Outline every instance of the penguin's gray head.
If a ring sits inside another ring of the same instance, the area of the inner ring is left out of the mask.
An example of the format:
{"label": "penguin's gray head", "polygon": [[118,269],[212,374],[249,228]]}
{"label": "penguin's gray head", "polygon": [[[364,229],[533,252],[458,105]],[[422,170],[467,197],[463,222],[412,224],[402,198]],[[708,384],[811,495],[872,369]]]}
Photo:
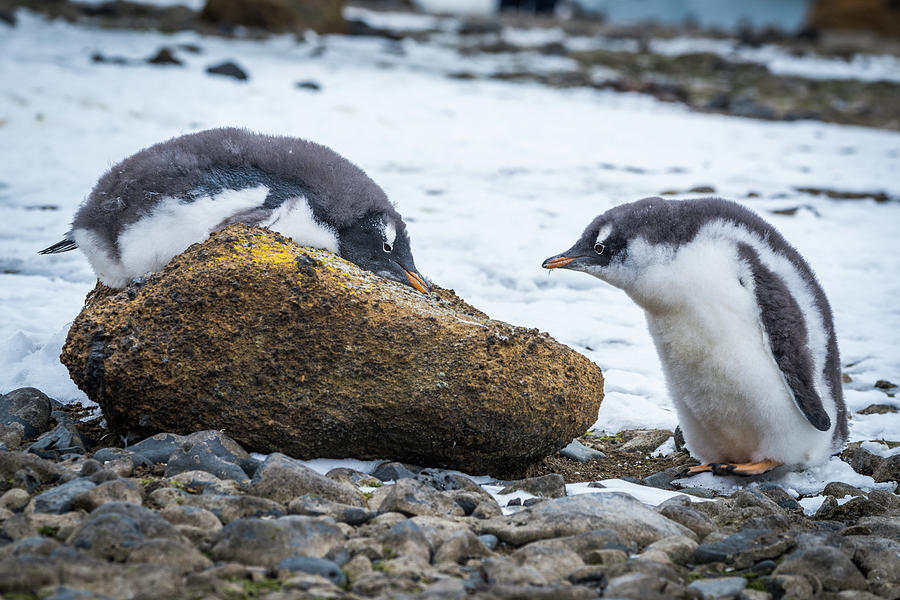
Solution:
{"label": "penguin's gray head", "polygon": [[372,211],[338,231],[339,254],[344,258],[378,275],[410,285],[419,291],[425,293],[429,292],[429,286],[416,269],[410,247],[410,243],[404,222],[395,214]]}
{"label": "penguin's gray head", "polygon": [[589,224],[575,244],[569,249],[545,260],[541,266],[548,269],[562,268],[585,272],[627,291],[638,277],[643,269],[670,256],[672,248],[667,237],[674,232],[665,229],[671,227],[671,203],[660,198],[646,198],[638,201],[617,206],[598,216]]}

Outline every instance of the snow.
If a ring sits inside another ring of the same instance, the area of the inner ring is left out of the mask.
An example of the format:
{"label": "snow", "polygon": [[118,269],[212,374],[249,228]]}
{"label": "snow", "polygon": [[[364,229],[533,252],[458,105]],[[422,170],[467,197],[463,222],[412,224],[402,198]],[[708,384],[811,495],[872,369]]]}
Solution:
{"label": "snow", "polygon": [[[592,217],[614,205],[667,190],[712,185],[720,195],[743,201],[775,224],[813,264],[833,306],[845,372],[853,379],[846,387],[853,440],[900,439],[900,414],[856,415],[871,403],[898,403],[873,387],[878,379],[900,381],[900,351],[893,333],[899,330],[900,202],[838,201],[797,192],[798,186],[900,194],[900,133],[811,122],[767,122],[695,113],[639,95],[483,80],[465,81],[445,77],[452,72],[556,68],[558,58],[530,54],[469,57],[435,43],[317,35],[300,44],[290,35],[262,41],[230,40],[185,32],[176,34],[107,30],[45,20],[20,11],[15,28],[0,24],[0,80],[7,82],[0,98],[0,391],[34,385],[63,402],[86,401],[57,360],[67,332],[95,278],[80,252],[38,257],[37,251],[61,239],[76,208],[105,169],[135,151],[166,138],[210,127],[236,125],[264,132],[304,137],[330,146],[364,168],[394,199],[408,224],[417,265],[423,273],[497,319],[545,331],[595,361],[605,372],[606,394],[595,429],[613,433],[625,428],[675,427],[676,419],[641,311],[623,293],[581,273],[544,271],[541,260],[569,247]],[[870,490],[876,484],[833,461],[822,468],[773,478],[806,494],[820,492],[826,481],[841,480]],[[206,66],[233,59],[251,74],[248,83],[205,74]],[[140,62],[163,46],[172,47],[185,67],[151,66]],[[91,61],[97,53],[136,60],[129,67]],[[294,88],[300,80],[314,80],[323,86],[318,94]],[[776,215],[771,210],[801,207],[794,216]],[[702,474],[688,485],[714,485]],[[202,47],[199,55],[180,48],[186,43]],[[723,477],[725,487],[747,483]]]}

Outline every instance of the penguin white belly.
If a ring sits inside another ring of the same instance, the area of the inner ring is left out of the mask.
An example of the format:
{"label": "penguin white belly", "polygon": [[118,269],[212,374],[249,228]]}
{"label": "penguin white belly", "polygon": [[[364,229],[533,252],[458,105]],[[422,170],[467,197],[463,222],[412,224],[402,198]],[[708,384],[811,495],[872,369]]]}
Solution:
{"label": "penguin white belly", "polygon": [[649,328],[661,360],[671,397],[676,408],[687,446],[694,456],[704,462],[754,462],[770,459],[789,464],[802,464],[820,459],[830,448],[830,433],[816,430],[799,410],[773,356],[760,317],[755,295],[744,268],[731,248],[705,243],[685,247],[658,273],[650,273],[642,286],[646,291],[665,286],[667,305],[654,304],[649,297],[643,299]]}
{"label": "penguin white belly", "polygon": [[123,229],[118,236],[118,257],[95,232],[89,229],[74,229],[73,238],[86,255],[101,282],[112,287],[123,287],[131,281],[148,273],[161,270],[172,258],[185,250],[192,244],[206,240],[215,227],[234,214],[261,206],[264,202],[269,190],[264,185],[240,190],[224,190],[214,196],[201,197],[187,203],[177,198],[163,198],[145,217]]}

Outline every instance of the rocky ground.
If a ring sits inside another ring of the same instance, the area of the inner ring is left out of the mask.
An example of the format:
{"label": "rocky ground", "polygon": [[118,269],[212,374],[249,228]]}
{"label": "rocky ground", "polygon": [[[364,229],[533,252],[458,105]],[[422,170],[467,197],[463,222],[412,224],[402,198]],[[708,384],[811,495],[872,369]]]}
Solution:
{"label": "rocky ground", "polygon": [[[649,486],[671,488],[671,476],[691,460],[683,452],[652,460],[646,454],[669,436],[668,432],[642,431],[601,438],[583,437],[584,447],[572,447],[536,466],[528,478],[490,483],[506,486],[500,493],[522,490],[535,497],[503,508],[482,486],[455,472],[384,462],[371,475],[340,467],[322,475],[280,453],[254,458],[221,431],[205,431],[186,436],[162,433],[123,448],[97,421],[57,404],[31,387],[0,397],[0,592],[3,598],[486,598],[900,598],[900,496],[882,489],[866,492],[842,483],[829,483],[824,504],[813,517],[806,516],[797,500],[781,487],[764,485],[741,490],[730,497],[703,500],[680,494],[653,509],[625,494],[604,492],[566,496],[565,481],[587,481],[606,476],[631,478]],[[882,480],[900,476],[900,455],[885,459],[855,447],[845,453],[848,462]]]}

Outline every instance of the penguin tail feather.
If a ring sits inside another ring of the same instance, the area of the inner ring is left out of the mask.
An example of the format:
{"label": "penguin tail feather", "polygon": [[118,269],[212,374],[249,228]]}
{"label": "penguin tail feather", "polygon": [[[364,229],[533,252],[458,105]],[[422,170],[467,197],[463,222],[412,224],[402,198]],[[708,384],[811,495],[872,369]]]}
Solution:
{"label": "penguin tail feather", "polygon": [[44,249],[39,251],[39,254],[43,255],[59,253],[70,251],[75,249],[78,247],[76,241],[69,239],[65,239]]}

